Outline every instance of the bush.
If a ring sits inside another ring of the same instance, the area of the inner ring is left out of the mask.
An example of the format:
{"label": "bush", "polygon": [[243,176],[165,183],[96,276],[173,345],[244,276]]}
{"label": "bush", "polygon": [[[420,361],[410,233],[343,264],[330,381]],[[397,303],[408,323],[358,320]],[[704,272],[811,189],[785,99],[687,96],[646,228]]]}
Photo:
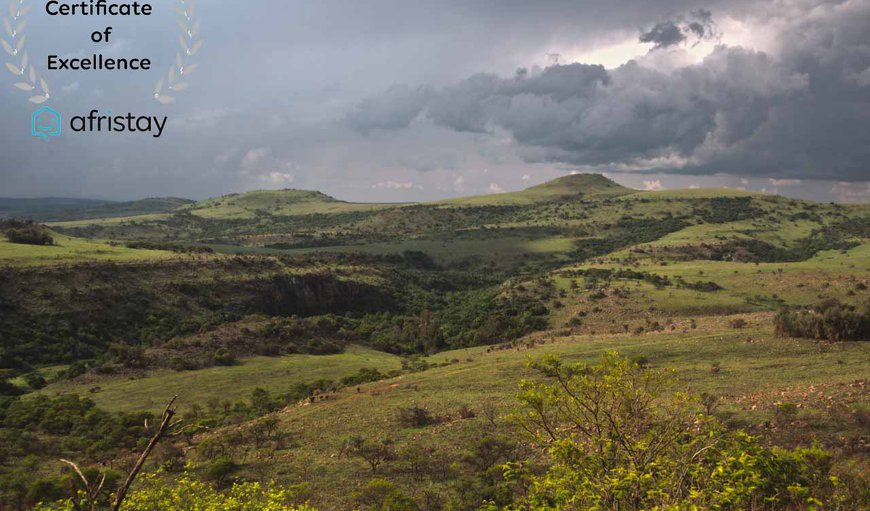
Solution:
{"label": "bush", "polygon": [[[187,475],[182,476],[177,482],[169,483],[157,474],[147,474],[137,479],[137,488],[129,494],[122,507],[123,511],[216,511],[239,510],[298,511],[316,511],[305,504],[297,504],[303,497],[299,494],[305,491],[305,486],[297,486],[285,488],[273,487],[259,483],[241,483],[233,485],[228,491],[222,492]],[[54,504],[44,504],[37,507],[35,511],[73,511],[80,508],[68,500]]]}
{"label": "bush", "polygon": [[377,472],[378,468],[384,463],[398,459],[393,446],[393,441],[389,439],[384,439],[379,442],[366,440],[362,437],[354,437],[344,442],[342,452],[347,455],[363,459],[369,466],[373,474]]}
{"label": "bush", "polygon": [[230,366],[235,364],[236,360],[235,355],[225,348],[221,348],[214,353],[212,358],[215,365],[222,366]]}
{"label": "bush", "polygon": [[778,337],[793,337],[835,341],[863,341],[870,340],[870,304],[865,304],[863,308],[859,309],[851,305],[844,304],[836,300],[828,300],[813,307],[781,310],[775,318],[775,332]]}
{"label": "bush", "polygon": [[756,503],[766,502],[764,509],[798,509],[839,507],[843,489],[831,475],[832,455],[818,447],[793,450],[769,448],[743,432],[732,433],[696,407],[690,397],[679,391],[671,373],[645,371],[611,351],[597,365],[564,364],[553,355],[531,365],[543,378],[542,382],[523,381],[519,398],[524,408],[515,414],[525,430],[532,433],[550,457],[549,469],[541,476],[531,476],[530,494],[522,499],[520,509],[552,510],[561,509],[761,509]]}
{"label": "bush", "polygon": [[430,413],[428,409],[419,406],[415,404],[411,407],[399,408],[398,418],[399,422],[402,426],[407,428],[422,427],[438,423],[438,419]]}
{"label": "bush", "polygon": [[376,479],[369,482],[363,489],[353,493],[353,497],[356,502],[361,505],[363,509],[370,511],[418,511],[419,508],[413,499],[404,494],[396,485],[391,482],[381,479]]}
{"label": "bush", "polygon": [[31,224],[21,227],[7,229],[5,234],[8,240],[13,243],[19,244],[38,245],[45,246],[54,244],[54,240],[47,230],[35,224]]}
{"label": "bush", "polygon": [[740,318],[736,318],[729,321],[729,326],[733,329],[742,329],[746,327],[747,323],[745,319]]}
{"label": "bush", "polygon": [[377,369],[371,368],[361,368],[357,373],[343,377],[340,381],[341,384],[345,386],[354,386],[385,379],[387,376]]}
{"label": "bush", "polygon": [[46,386],[47,382],[44,377],[43,377],[37,373],[30,373],[24,376],[25,381],[29,387],[33,390],[38,390],[43,388]]}
{"label": "bush", "polygon": [[227,486],[230,481],[231,476],[239,470],[240,466],[229,457],[220,457],[213,460],[204,467],[203,474],[203,478],[207,481],[214,483],[217,488],[223,488]]}

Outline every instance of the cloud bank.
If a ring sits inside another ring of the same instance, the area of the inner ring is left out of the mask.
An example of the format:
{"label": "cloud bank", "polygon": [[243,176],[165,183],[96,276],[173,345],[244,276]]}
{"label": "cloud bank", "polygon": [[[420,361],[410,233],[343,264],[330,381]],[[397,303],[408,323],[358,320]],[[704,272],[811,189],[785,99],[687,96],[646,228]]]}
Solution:
{"label": "cloud bank", "polygon": [[870,159],[870,2],[853,0],[812,6],[777,22],[779,52],[770,53],[742,47],[720,45],[699,63],[665,70],[651,64],[661,60],[661,52],[684,52],[679,46],[692,38],[698,41],[718,37],[711,12],[697,9],[688,16],[657,23],[639,35],[639,41],[654,44],[650,54],[614,69],[579,63],[552,66],[534,73],[523,70],[509,77],[481,73],[441,89],[394,87],[360,105],[347,119],[356,130],[401,129],[420,119],[460,132],[491,133],[507,132],[523,150],[528,161],[551,161],[617,172],[667,172],[703,175],[720,173],[788,179],[867,180]]}

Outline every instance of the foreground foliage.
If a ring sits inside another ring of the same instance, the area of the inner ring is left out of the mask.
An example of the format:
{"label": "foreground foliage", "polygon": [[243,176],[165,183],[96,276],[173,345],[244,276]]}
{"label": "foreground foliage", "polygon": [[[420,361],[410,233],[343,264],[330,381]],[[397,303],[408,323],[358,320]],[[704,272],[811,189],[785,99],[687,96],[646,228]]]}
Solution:
{"label": "foreground foliage", "polygon": [[[174,484],[168,484],[157,474],[150,474],[143,477],[141,487],[127,497],[121,509],[127,511],[315,511],[305,504],[299,505],[295,504],[299,494],[298,488],[275,488],[257,483],[242,483],[234,485],[228,492],[220,492],[209,485],[195,480],[186,475],[182,477]],[[80,508],[70,500],[53,504],[44,504],[37,506],[36,511],[73,511]]]}
{"label": "foreground foliage", "polygon": [[[754,438],[742,432],[730,433],[700,409],[687,394],[673,391],[674,380],[668,372],[644,369],[610,352],[596,365],[566,365],[554,356],[532,364],[548,381],[541,383],[523,382],[520,400],[525,407],[518,418],[536,442],[546,447],[551,464],[545,475],[531,476],[530,494],[512,509],[537,510],[618,510],[771,509],[819,509],[846,505],[839,480],[831,474],[832,454],[818,447],[789,450],[764,447]],[[506,471],[514,477],[527,477],[522,466],[507,466]]]}

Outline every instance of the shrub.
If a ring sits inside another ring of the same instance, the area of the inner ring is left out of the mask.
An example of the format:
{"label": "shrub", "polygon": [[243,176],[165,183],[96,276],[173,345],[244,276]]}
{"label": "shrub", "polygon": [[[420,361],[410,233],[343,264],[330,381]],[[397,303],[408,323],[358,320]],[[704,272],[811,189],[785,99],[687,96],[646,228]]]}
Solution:
{"label": "shrub", "polygon": [[778,425],[783,426],[795,420],[798,414],[798,407],[796,403],[786,402],[777,405],[775,409],[775,421]]}
{"label": "shrub", "polygon": [[775,332],[778,337],[794,337],[835,341],[855,341],[870,340],[870,302],[860,309],[850,305],[844,304],[836,300],[827,300],[815,306],[792,309],[786,309],[779,312],[775,318]]}
{"label": "shrub", "polygon": [[471,408],[467,404],[460,407],[458,414],[460,418],[465,419],[472,419],[476,417],[476,412]]}
{"label": "shrub", "polygon": [[387,376],[377,369],[373,368],[361,368],[357,373],[343,377],[340,381],[341,384],[345,386],[353,386],[385,379]]}
{"label": "shrub", "polygon": [[439,422],[437,418],[431,414],[429,410],[416,404],[412,406],[400,408],[398,414],[398,420],[401,425],[408,428],[428,426]]}
{"label": "shrub", "polygon": [[729,321],[729,326],[733,329],[742,329],[746,327],[747,323],[745,319],[741,318],[737,318]]}
{"label": "shrub", "polygon": [[825,508],[838,502],[842,491],[831,474],[831,454],[819,448],[789,450],[766,447],[743,432],[732,433],[691,404],[691,398],[678,390],[672,373],[645,371],[611,351],[597,365],[565,364],[552,355],[530,365],[544,378],[540,382],[522,381],[519,398],[523,406],[515,417],[549,455],[549,468],[544,475],[532,475],[529,494],[521,499],[520,509],[550,510],[565,509],[761,509],[755,504],[765,502],[764,509],[790,509]]}
{"label": "shrub", "polygon": [[361,505],[363,509],[370,511],[418,511],[419,508],[413,499],[404,494],[396,485],[391,482],[381,479],[376,479],[371,481],[361,490],[354,492],[352,496],[357,503]]}
{"label": "shrub", "polygon": [[649,362],[650,364],[649,358],[645,356],[639,355],[640,356],[635,356],[630,359],[632,363],[641,368],[645,368],[649,367]]}
{"label": "shrub", "polygon": [[389,439],[384,439],[379,442],[366,440],[362,437],[354,437],[344,442],[342,452],[347,455],[363,459],[369,466],[373,474],[377,472],[378,468],[384,463],[395,460],[397,456],[393,447],[393,441]]}
{"label": "shrub", "polygon": [[220,366],[230,366],[236,364],[236,359],[234,354],[225,348],[216,350],[212,357],[214,364]]}
{"label": "shrub", "polygon": [[24,376],[25,381],[29,387],[33,390],[38,390],[43,388],[46,386],[47,382],[44,377],[43,377],[37,373],[30,373]]}
{"label": "shrub", "polygon": [[45,246],[54,244],[54,240],[47,230],[35,224],[29,224],[22,227],[7,229],[5,234],[8,240],[13,243],[20,244],[36,245]]}
{"label": "shrub", "polygon": [[[227,492],[222,492],[205,483],[196,480],[186,474],[175,482],[169,483],[157,474],[146,474],[137,479],[137,488],[129,494],[122,507],[123,511],[216,511],[239,510],[286,511],[316,511],[307,505],[297,505],[305,486],[279,487],[271,487],[257,482],[235,484]],[[36,511],[73,511],[81,508],[69,501],[37,506]]]}
{"label": "shrub", "polygon": [[217,488],[224,488],[230,481],[231,476],[240,469],[238,464],[228,457],[220,457],[213,460],[204,467],[203,472],[203,478],[207,481],[214,483]]}

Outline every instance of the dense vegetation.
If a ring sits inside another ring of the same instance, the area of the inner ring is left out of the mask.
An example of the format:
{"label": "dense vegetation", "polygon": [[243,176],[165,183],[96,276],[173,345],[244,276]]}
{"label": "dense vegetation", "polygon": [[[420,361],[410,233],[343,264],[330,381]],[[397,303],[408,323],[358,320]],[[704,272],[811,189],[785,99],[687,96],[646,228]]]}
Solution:
{"label": "dense vegetation", "polygon": [[775,328],[777,335],[784,336],[833,341],[870,341],[870,301],[861,307],[842,303],[836,300],[829,300],[812,307],[803,307],[784,310],[778,313],[775,319]]}
{"label": "dense vegetation", "polygon": [[[42,396],[32,399],[0,398],[0,486],[0,509],[25,509],[47,499],[58,498],[68,494],[69,482],[67,478],[34,478],[31,470],[42,464],[40,460],[70,457],[91,461],[107,461],[122,451],[141,447],[148,434],[143,424],[151,415],[146,413],[130,414],[112,414],[96,408],[92,401],[75,396],[49,397]],[[110,474],[110,483],[117,478],[117,474]]]}
{"label": "dense vegetation", "polygon": [[[343,444],[342,455],[361,459],[369,468],[372,480],[353,496],[360,509],[406,511],[447,508],[475,510],[654,509],[802,509],[823,508],[858,509],[867,504],[869,496],[858,474],[834,474],[831,453],[818,446],[794,449],[770,448],[745,432],[728,430],[710,412],[709,402],[676,390],[676,382],[667,370],[645,368],[612,352],[593,364],[566,364],[553,355],[530,364],[539,377],[520,383],[519,405],[509,423],[493,423],[489,435],[463,446],[467,453],[449,468],[436,452],[420,445],[399,452],[390,441],[352,437]],[[303,503],[313,496],[306,484],[283,487],[230,481],[237,466],[219,453],[232,448],[204,442],[198,449],[213,452],[196,475],[162,455],[163,473],[147,474],[122,509],[152,511],[172,508],[179,511],[245,509],[285,511],[310,508]],[[448,500],[421,501],[378,474],[385,465],[403,463],[419,482],[449,484]],[[430,427],[444,420],[417,405],[399,410],[398,421],[406,427]],[[276,421],[263,419],[247,430],[258,442],[269,444],[280,439]],[[39,507],[41,511],[75,509],[73,502],[61,500],[58,504]],[[532,446],[543,448],[544,457],[537,456]],[[105,490],[105,501],[109,501],[110,487]],[[471,409],[461,412],[473,418]]]}

